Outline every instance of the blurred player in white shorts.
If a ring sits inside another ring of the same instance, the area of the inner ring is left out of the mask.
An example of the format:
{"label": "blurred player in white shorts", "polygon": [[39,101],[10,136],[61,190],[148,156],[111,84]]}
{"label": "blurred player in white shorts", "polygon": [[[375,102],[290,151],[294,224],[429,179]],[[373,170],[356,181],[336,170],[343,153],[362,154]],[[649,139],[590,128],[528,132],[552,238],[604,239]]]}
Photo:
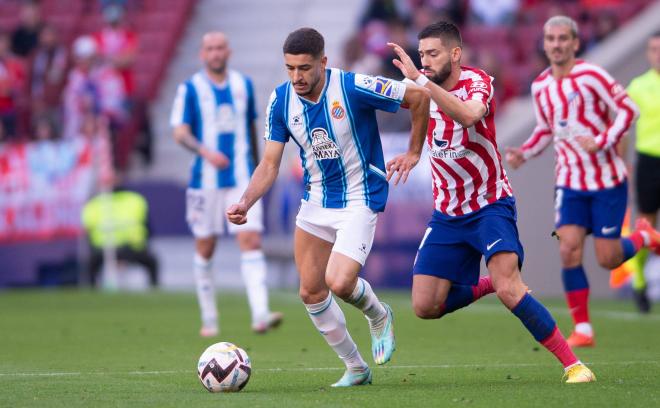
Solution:
{"label": "blurred player in white shorts", "polygon": [[262,216],[261,202],[252,208],[250,222],[240,226],[231,224],[227,226],[223,215],[230,204],[238,200],[248,183],[257,162],[256,134],[254,122],[257,116],[251,80],[238,72],[226,68],[230,52],[228,41],[223,33],[211,32],[203,35],[200,55],[205,67],[179,86],[172,111],[171,121],[176,142],[196,154],[191,167],[191,178],[186,195],[186,219],[195,238],[194,270],[202,323],[200,333],[203,338],[218,335],[218,316],[211,263],[216,244],[217,236],[227,232],[235,235],[241,252],[241,271],[246,288],[252,316],[252,330],[262,334],[282,321],[282,314],[269,312],[266,280],[266,262],[261,248]]}

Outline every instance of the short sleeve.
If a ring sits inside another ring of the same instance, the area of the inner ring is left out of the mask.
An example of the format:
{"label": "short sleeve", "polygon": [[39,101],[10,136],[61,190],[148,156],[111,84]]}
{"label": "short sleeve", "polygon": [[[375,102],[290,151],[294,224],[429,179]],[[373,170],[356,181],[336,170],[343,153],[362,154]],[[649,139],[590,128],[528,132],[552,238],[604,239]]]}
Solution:
{"label": "short sleeve", "polygon": [[356,98],[362,104],[369,107],[390,112],[396,112],[399,108],[403,100],[406,89],[406,85],[402,82],[379,76],[372,76],[361,74],[357,74],[347,73],[347,82],[352,83]]}
{"label": "short sleeve", "polygon": [[284,112],[284,106],[285,102],[282,98],[278,96],[276,91],[273,91],[269,99],[266,111],[266,118],[264,139],[284,143],[288,142],[290,135],[285,123]]}
{"label": "short sleeve", "polygon": [[487,108],[493,92],[492,83],[490,77],[485,77],[481,76],[481,77],[477,79],[473,79],[470,83],[467,88],[467,100],[474,100],[482,102]]}
{"label": "short sleeve", "polygon": [[170,126],[175,127],[183,124],[192,125],[193,123],[194,95],[194,92],[188,84],[180,84],[177,89],[176,95],[174,101],[170,118]]}

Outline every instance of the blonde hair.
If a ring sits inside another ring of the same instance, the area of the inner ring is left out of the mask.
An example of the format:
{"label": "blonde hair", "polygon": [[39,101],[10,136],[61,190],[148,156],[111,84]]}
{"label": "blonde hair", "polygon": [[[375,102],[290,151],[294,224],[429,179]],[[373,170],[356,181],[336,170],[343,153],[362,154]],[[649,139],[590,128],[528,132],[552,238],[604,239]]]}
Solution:
{"label": "blonde hair", "polygon": [[576,22],[571,18],[567,16],[562,15],[558,15],[550,18],[545,22],[544,27],[545,32],[549,27],[554,26],[568,26],[570,29],[572,34],[576,39],[578,36],[578,26]]}

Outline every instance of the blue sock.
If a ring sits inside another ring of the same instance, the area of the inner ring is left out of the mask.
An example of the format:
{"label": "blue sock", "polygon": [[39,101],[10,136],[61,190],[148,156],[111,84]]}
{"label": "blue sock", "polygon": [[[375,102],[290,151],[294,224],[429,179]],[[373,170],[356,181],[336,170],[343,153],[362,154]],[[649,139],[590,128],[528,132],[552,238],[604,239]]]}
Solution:
{"label": "blue sock", "polygon": [[466,285],[452,284],[442,309],[442,315],[447,314],[469,305],[474,301],[473,288],[472,286]]}
{"label": "blue sock", "polygon": [[570,268],[562,268],[562,279],[565,292],[569,292],[584,289],[588,289],[589,285],[587,277],[582,265],[580,265]]}
{"label": "blue sock", "polygon": [[549,337],[555,329],[556,324],[548,310],[528,293],[526,293],[515,308],[511,310],[513,314],[517,316],[536,340],[540,342]]}
{"label": "blue sock", "polygon": [[627,238],[621,238],[621,243],[623,251],[623,259],[622,263],[626,261],[636,255],[637,251],[637,250],[631,239]]}

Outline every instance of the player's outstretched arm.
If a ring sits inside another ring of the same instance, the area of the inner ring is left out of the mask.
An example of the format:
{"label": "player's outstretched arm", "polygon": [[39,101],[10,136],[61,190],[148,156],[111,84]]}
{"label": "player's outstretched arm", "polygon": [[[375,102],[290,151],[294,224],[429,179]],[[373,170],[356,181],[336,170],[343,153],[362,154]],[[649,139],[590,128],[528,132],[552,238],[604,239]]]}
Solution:
{"label": "player's outstretched arm", "polygon": [[175,126],[173,136],[176,142],[193,153],[199,155],[217,168],[222,169],[227,168],[230,163],[228,158],[220,152],[211,150],[202,145],[193,135],[188,124],[182,124]]}
{"label": "player's outstretched arm", "polygon": [[410,84],[406,84],[406,89],[403,100],[403,103],[407,105],[411,114],[411,131],[408,150],[406,153],[397,156],[386,164],[387,175],[388,182],[396,171],[398,175],[394,182],[396,186],[400,180],[405,183],[411,170],[418,162],[424,145],[428,124],[429,114],[430,96],[428,90],[418,86]]}
{"label": "player's outstretched arm", "polygon": [[442,111],[466,128],[473,126],[476,123],[487,113],[487,109],[484,103],[474,100],[462,101],[438,85],[430,81],[419,72],[414,63],[402,47],[394,43],[387,43],[400,58],[392,61],[395,66],[400,70],[405,77],[423,86],[430,91],[432,99]]}
{"label": "player's outstretched arm", "polygon": [[227,218],[229,222],[240,225],[247,222],[247,212],[271,187],[278,175],[285,144],[283,143],[267,140],[264,155],[252,176],[249,184],[239,202],[230,206],[226,213]]}

